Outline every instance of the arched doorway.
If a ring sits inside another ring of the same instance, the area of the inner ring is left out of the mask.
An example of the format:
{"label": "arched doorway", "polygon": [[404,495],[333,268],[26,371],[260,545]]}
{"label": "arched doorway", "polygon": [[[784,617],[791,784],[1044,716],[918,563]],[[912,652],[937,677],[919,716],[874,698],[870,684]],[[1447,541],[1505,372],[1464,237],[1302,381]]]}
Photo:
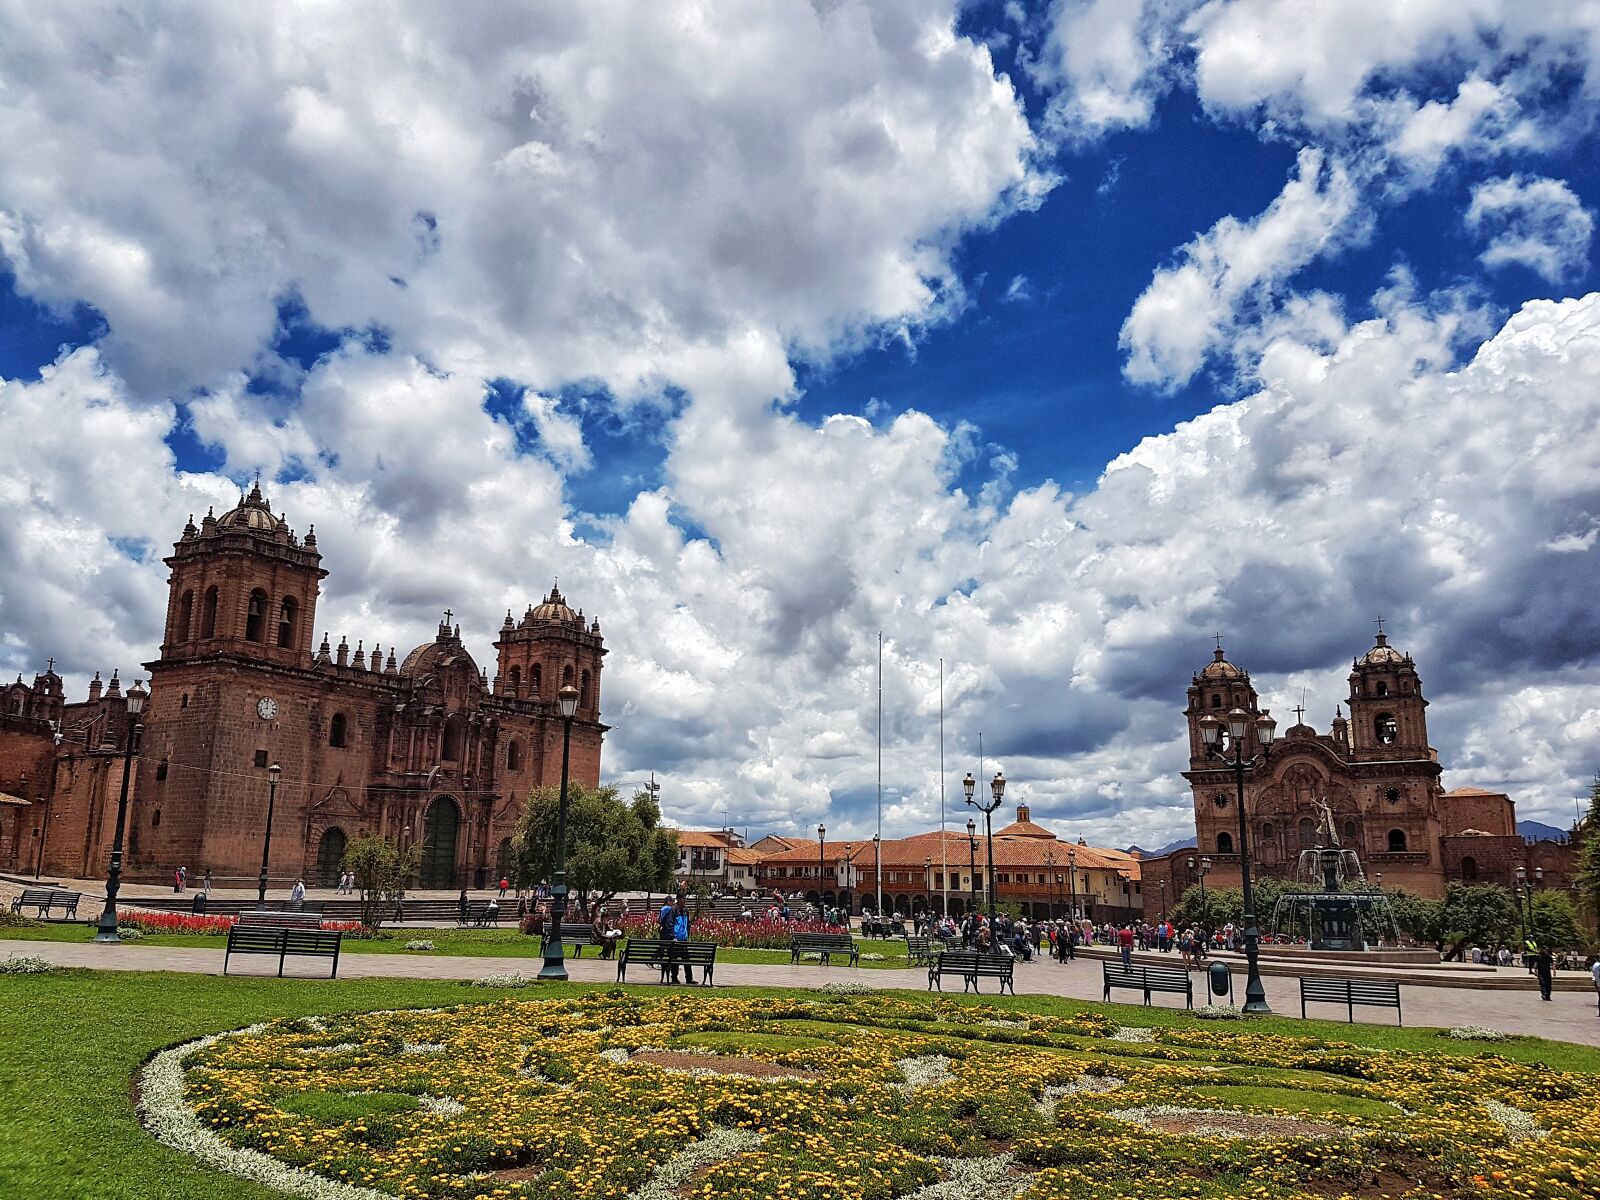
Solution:
{"label": "arched doorway", "polygon": [[424,889],[447,889],[456,887],[456,853],[460,814],[455,801],[448,796],[439,796],[430,804],[425,817],[423,833],[423,849],[419,872],[419,886]]}
{"label": "arched doorway", "polygon": [[337,827],[326,829],[319,842],[316,864],[316,885],[323,887],[333,887],[338,885],[347,841],[345,833]]}

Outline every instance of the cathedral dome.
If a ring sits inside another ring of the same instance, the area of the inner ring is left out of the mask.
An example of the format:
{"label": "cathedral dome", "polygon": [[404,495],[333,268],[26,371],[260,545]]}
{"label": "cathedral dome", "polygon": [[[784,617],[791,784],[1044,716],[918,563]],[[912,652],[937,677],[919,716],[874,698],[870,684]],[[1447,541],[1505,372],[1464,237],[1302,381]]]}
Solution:
{"label": "cathedral dome", "polygon": [[1399,663],[1404,661],[1404,655],[1400,652],[1387,644],[1387,635],[1381,632],[1377,635],[1375,645],[1360,661],[1362,665],[1377,665]]}
{"label": "cathedral dome", "polygon": [[541,621],[573,622],[577,620],[577,614],[565,602],[558,587],[553,586],[549,594],[542,603],[533,609],[530,615],[532,620]]}
{"label": "cathedral dome", "polygon": [[249,494],[241,499],[240,504],[217,518],[216,522],[218,529],[241,529],[273,533],[278,529],[280,521],[271,511],[270,506],[262,494],[258,483],[253,485]]}
{"label": "cathedral dome", "polygon": [[1200,673],[1201,679],[1237,679],[1243,677],[1243,673],[1238,667],[1226,660],[1224,650],[1219,646],[1214,653],[1214,660],[1206,666]]}
{"label": "cathedral dome", "polygon": [[399,667],[399,673],[408,676],[435,674],[463,663],[476,674],[478,667],[462,643],[459,625],[452,628],[448,619],[451,614],[447,611],[445,620],[440,623],[435,641],[418,646],[407,655]]}

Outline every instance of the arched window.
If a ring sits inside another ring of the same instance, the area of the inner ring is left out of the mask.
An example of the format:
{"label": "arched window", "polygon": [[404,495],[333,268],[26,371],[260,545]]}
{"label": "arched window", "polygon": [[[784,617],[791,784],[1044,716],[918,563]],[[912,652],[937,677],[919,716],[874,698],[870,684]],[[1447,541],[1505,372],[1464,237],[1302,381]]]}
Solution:
{"label": "arched window", "polygon": [[542,670],[540,664],[534,664],[531,669],[530,697],[534,698],[538,698],[541,690],[542,682]]}
{"label": "arched window", "polygon": [[1463,881],[1476,881],[1478,877],[1478,865],[1473,857],[1468,856],[1461,859],[1461,877]]}
{"label": "arched window", "polygon": [[506,766],[509,771],[519,771],[522,766],[522,750],[520,742],[513,738],[508,744],[506,754]]}
{"label": "arched window", "polygon": [[581,675],[579,703],[580,708],[587,710],[590,705],[590,694],[591,676],[589,670],[584,670]]}
{"label": "arched window", "polygon": [[342,712],[337,712],[332,718],[330,725],[329,745],[333,747],[343,747],[347,746],[348,730],[348,723],[346,715]]}
{"label": "arched window", "polygon": [[165,757],[160,760],[157,766],[155,774],[155,778],[158,782],[166,780],[168,774],[169,760]]}
{"label": "arched window", "polygon": [[184,591],[180,601],[177,625],[174,631],[174,641],[179,642],[187,641],[192,637],[193,631],[192,625],[193,619],[194,595],[192,589]]}
{"label": "arched window", "polygon": [[447,761],[460,761],[462,756],[464,719],[457,713],[446,720],[444,728],[441,757]]}
{"label": "arched window", "polygon": [[1265,822],[1261,828],[1261,838],[1268,841],[1274,837],[1275,829],[1274,825],[1270,822]]}
{"label": "arched window", "polygon": [[1396,743],[1398,734],[1397,721],[1391,713],[1380,713],[1374,719],[1374,730],[1377,742],[1381,745],[1390,745]]}
{"label": "arched window", "polygon": [[1298,837],[1298,843],[1301,848],[1310,848],[1315,846],[1316,840],[1316,823],[1309,818],[1302,818],[1298,823],[1297,831]]}
{"label": "arched window", "polygon": [[1388,685],[1386,681],[1378,681],[1376,685],[1376,694],[1380,697],[1384,697],[1389,694]]}
{"label": "arched window", "polygon": [[1233,853],[1233,839],[1229,832],[1224,831],[1218,833],[1216,838],[1217,848],[1217,853],[1222,854],[1229,854]]}
{"label": "arched window", "polygon": [[264,591],[257,589],[251,592],[248,603],[245,631],[245,639],[254,642],[263,642],[264,636],[268,599]]}
{"label": "arched window", "polygon": [[573,674],[574,672],[572,664],[568,663],[563,667],[562,678],[562,687],[570,686],[573,682]]}
{"label": "arched window", "polygon": [[1220,694],[1212,694],[1210,698],[1210,707],[1214,709],[1220,709],[1222,706],[1222,698]]}
{"label": "arched window", "polygon": [[1352,821],[1346,821],[1343,828],[1343,835],[1345,843],[1347,847],[1353,847],[1356,843],[1358,839],[1358,833],[1356,824]]}
{"label": "arched window", "polygon": [[283,597],[280,607],[277,637],[277,645],[284,648],[294,648],[298,605],[294,597]]}
{"label": "arched window", "polygon": [[520,696],[522,680],[522,674],[520,666],[514,666],[510,669],[509,676],[509,683],[511,694],[515,697]]}
{"label": "arched window", "polygon": [[1388,852],[1405,852],[1407,848],[1407,841],[1405,831],[1398,829],[1391,829],[1388,834]]}
{"label": "arched window", "polygon": [[161,810],[157,807],[153,812],[151,824],[151,828],[159,828],[161,821]]}
{"label": "arched window", "polygon": [[216,586],[212,586],[205,593],[202,606],[201,631],[199,635],[203,638],[211,638],[215,636],[215,632],[218,603],[218,590]]}

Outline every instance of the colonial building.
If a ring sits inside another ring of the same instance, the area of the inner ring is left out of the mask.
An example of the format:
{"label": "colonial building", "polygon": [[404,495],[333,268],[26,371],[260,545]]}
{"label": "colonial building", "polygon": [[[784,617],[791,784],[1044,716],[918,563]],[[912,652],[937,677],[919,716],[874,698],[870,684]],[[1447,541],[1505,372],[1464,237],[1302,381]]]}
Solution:
{"label": "colonial building", "polygon": [[1206,755],[1200,721],[1241,709],[1251,718],[1244,751],[1258,761],[1245,780],[1245,808],[1253,869],[1264,877],[1295,878],[1301,854],[1324,844],[1328,813],[1340,846],[1357,852],[1369,880],[1424,896],[1439,897],[1450,880],[1513,883],[1515,867],[1529,857],[1517,830],[1514,804],[1505,794],[1470,788],[1445,791],[1438,754],[1429,743],[1423,685],[1412,657],[1391,646],[1381,631],[1372,647],[1351,665],[1347,697],[1324,734],[1304,722],[1302,709],[1263,756],[1253,726],[1263,709],[1247,672],[1228,660],[1221,646],[1190,682],[1185,712],[1190,750],[1189,769],[1183,773],[1192,791],[1197,847],[1145,862],[1146,892],[1162,881],[1174,897],[1208,873],[1210,886],[1239,885],[1237,783],[1231,766]]}
{"label": "colonial building", "polygon": [[[421,887],[481,886],[505,867],[523,799],[536,787],[560,782],[563,729],[555,694],[568,683],[580,693],[571,736],[571,775],[588,786],[597,786],[603,737],[599,696],[604,645],[598,624],[569,607],[557,589],[515,621],[509,611],[499,634],[494,682],[472,657],[447,611],[433,638],[399,657],[395,647],[314,643],[316,603],[324,570],[313,529],[300,540],[256,487],[230,512],[187,525],[168,559],[170,596],[161,653],[146,666],[151,676],[127,836],[129,877],[165,879],[181,864],[196,881],[208,870],[218,883],[252,880],[259,870],[269,802],[273,808],[269,875],[276,885],[300,877],[324,885],[336,879],[347,840],[363,833],[422,846]],[[44,871],[78,877],[101,874],[109,854],[126,717],[92,690],[90,706],[61,705],[58,680],[50,673],[37,679],[24,705],[56,705],[61,736],[50,790],[29,802],[41,808]]]}

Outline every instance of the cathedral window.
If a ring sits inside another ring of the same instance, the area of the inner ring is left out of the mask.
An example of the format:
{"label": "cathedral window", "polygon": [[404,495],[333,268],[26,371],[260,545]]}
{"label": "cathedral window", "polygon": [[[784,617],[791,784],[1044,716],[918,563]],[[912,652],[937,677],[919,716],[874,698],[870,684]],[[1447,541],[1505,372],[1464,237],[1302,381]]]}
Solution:
{"label": "cathedral window", "polygon": [[513,738],[507,746],[506,759],[506,764],[508,771],[519,771],[522,766],[522,750],[520,742]]}
{"label": "cathedral window", "polygon": [[1222,697],[1218,694],[1212,694],[1210,698],[1210,707],[1214,709],[1220,709],[1222,706]]}
{"label": "cathedral window", "polygon": [[1229,854],[1233,853],[1233,839],[1229,832],[1224,831],[1218,833],[1216,838],[1217,850],[1218,854]]}
{"label": "cathedral window", "polygon": [[250,594],[248,605],[244,639],[253,642],[263,642],[268,599],[264,591],[257,589]]}
{"label": "cathedral window", "polygon": [[1226,793],[1218,792],[1213,797],[1213,803],[1217,809],[1223,809],[1227,807],[1229,801]]}
{"label": "cathedral window", "polygon": [[1391,829],[1388,834],[1388,852],[1405,852],[1407,848],[1407,840],[1405,832],[1399,829]]}
{"label": "cathedral window", "polygon": [[1378,681],[1376,685],[1376,694],[1381,697],[1387,696],[1389,694],[1387,681]]}
{"label": "cathedral window", "polygon": [[194,595],[192,590],[187,590],[183,593],[180,603],[178,621],[174,634],[174,640],[180,642],[187,641],[192,635]]}
{"label": "cathedral window", "polygon": [[1398,803],[1401,797],[1399,789],[1392,787],[1385,790],[1385,798],[1390,804]]}
{"label": "cathedral window", "polygon": [[161,810],[157,807],[153,812],[151,823],[152,828],[156,828],[160,826],[161,818]]}
{"label": "cathedral window", "polygon": [[542,669],[540,664],[534,664],[531,669],[530,693],[533,698],[537,698],[541,692],[542,682]]}
{"label": "cathedral window", "polygon": [[562,678],[562,687],[571,686],[573,682],[573,665],[569,663],[563,667]]}
{"label": "cathedral window", "polygon": [[281,603],[277,636],[277,646],[285,648],[294,648],[297,611],[298,605],[294,597],[284,597]]}
{"label": "cathedral window", "polygon": [[510,669],[509,676],[510,689],[513,696],[520,696],[522,680],[522,674],[520,666],[514,666]]}
{"label": "cathedral window", "polygon": [[1347,821],[1344,826],[1343,831],[1344,842],[1348,846],[1354,846],[1358,840],[1358,833],[1356,825],[1353,821]]}
{"label": "cathedral window", "polygon": [[461,761],[463,745],[463,720],[458,713],[446,721],[443,733],[442,758],[447,761]]}
{"label": "cathedral window", "polygon": [[587,711],[590,705],[590,694],[591,676],[589,670],[584,670],[581,675],[579,706]]}
{"label": "cathedral window", "polygon": [[218,603],[218,587],[212,586],[206,592],[203,599],[201,628],[200,637],[205,638],[211,638],[215,636],[215,631]]}
{"label": "cathedral window", "polygon": [[256,749],[254,756],[254,764],[256,768],[265,769],[268,765],[268,751],[265,749]]}
{"label": "cathedral window", "polygon": [[158,782],[163,781],[167,778],[168,772],[168,759],[164,758],[158,763],[155,773],[155,778]]}
{"label": "cathedral window", "polygon": [[1275,831],[1274,825],[1270,822],[1265,822],[1261,828],[1261,838],[1265,841],[1269,841],[1274,837]]}
{"label": "cathedral window", "polygon": [[347,745],[348,729],[348,722],[345,714],[340,712],[333,715],[330,725],[329,746],[343,748]]}
{"label": "cathedral window", "polygon": [[1392,745],[1397,741],[1398,731],[1396,718],[1390,713],[1379,713],[1374,720],[1374,730],[1377,742],[1381,745]]}
{"label": "cathedral window", "polygon": [[1309,818],[1302,818],[1298,823],[1297,831],[1299,845],[1303,848],[1313,848],[1316,843],[1316,826],[1314,821]]}

